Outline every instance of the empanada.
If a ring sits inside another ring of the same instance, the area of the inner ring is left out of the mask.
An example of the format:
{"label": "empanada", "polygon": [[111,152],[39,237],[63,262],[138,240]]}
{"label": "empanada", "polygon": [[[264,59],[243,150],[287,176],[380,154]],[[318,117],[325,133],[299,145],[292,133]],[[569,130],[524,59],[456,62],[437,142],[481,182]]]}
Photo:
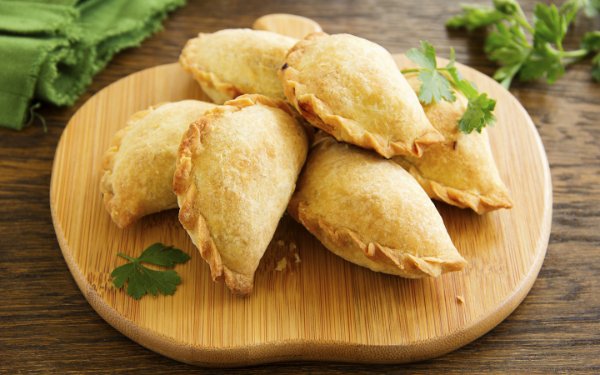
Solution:
{"label": "empanada", "polygon": [[[511,208],[512,204],[506,187],[501,179],[490,148],[488,135],[485,129],[480,133],[474,132],[467,134],[460,132],[458,128],[458,123],[467,106],[467,100],[460,92],[454,92],[457,99],[454,103],[443,101],[424,106],[425,112],[433,126],[445,136],[445,142],[433,145],[419,158],[407,156],[394,158],[395,161],[409,171],[417,180],[430,197],[463,208],[469,207],[480,214],[500,208]],[[415,75],[407,77],[411,85],[417,93],[421,83]]]}
{"label": "empanada", "polygon": [[119,227],[124,228],[142,216],[168,209],[177,207],[176,197],[172,190],[172,183],[178,147],[182,136],[190,123],[196,120],[206,111],[216,106],[214,104],[193,100],[162,104],[136,113],[130,117],[126,126],[116,133],[109,148],[105,153],[103,163],[103,174],[101,182],[104,204],[112,219]]}
{"label": "empanada", "polygon": [[190,126],[181,143],[173,186],[180,208],[179,219],[200,251],[201,255],[208,263],[214,280],[223,279],[228,287],[237,294],[247,294],[252,290],[254,273],[271,239],[293,192],[298,175],[305,160],[308,146],[307,136],[303,127],[294,117],[291,109],[285,102],[258,95],[243,95],[210,112]]}
{"label": "empanada", "polygon": [[375,271],[411,278],[419,278],[462,269],[466,263],[454,246],[440,216],[432,202],[412,176],[396,163],[350,145],[339,143],[329,136],[320,138],[310,152],[308,159],[288,208],[288,212],[322,242],[324,246],[342,258]]}
{"label": "empanada", "polygon": [[276,98],[285,99],[282,87],[276,73],[283,63],[287,52],[297,40],[271,32],[246,29],[226,29],[210,34],[201,33],[197,38],[189,40],[183,50],[180,57],[180,63],[186,71],[190,72],[213,101],[220,104],[243,94],[257,93]]}
{"label": "empanada", "polygon": [[364,39],[348,34],[329,35],[315,32],[299,42],[289,51],[280,73],[286,97],[309,122],[340,140],[373,150],[387,158],[397,155],[411,155],[420,156],[426,146],[443,140],[442,136],[431,126],[415,94],[397,67],[391,55],[383,47]]}

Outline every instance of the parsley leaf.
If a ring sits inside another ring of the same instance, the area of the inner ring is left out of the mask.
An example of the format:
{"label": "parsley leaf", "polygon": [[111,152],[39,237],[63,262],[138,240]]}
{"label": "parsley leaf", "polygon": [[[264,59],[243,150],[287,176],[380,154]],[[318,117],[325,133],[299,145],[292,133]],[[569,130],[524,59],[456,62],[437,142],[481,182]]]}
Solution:
{"label": "parsley leaf", "polygon": [[425,41],[420,41],[420,48],[411,48],[406,52],[406,56],[418,65],[423,68],[433,70],[437,68],[436,54],[435,49],[429,42]]}
{"label": "parsley leaf", "polygon": [[534,42],[539,43],[546,42],[561,45],[567,31],[568,23],[564,14],[559,13],[558,9],[554,4],[548,5],[541,3],[536,3],[534,13],[535,17],[534,30]]}
{"label": "parsley leaf", "polygon": [[495,116],[492,114],[496,104],[495,100],[488,97],[486,93],[482,93],[475,97],[469,99],[467,108],[459,122],[459,130],[467,134],[475,130],[480,133],[485,126],[495,124]]}
{"label": "parsley leaf", "polygon": [[513,79],[529,56],[532,47],[528,42],[525,35],[520,27],[516,25],[508,26],[501,23],[496,25],[496,30],[489,34],[486,40],[484,49],[490,60],[494,61],[501,66],[495,73],[493,78],[500,82],[505,88],[509,87]]}
{"label": "parsley leaf", "polygon": [[592,76],[595,80],[600,82],[600,53],[599,53],[593,58],[592,62],[593,66],[592,71]]}
{"label": "parsley leaf", "polygon": [[133,258],[121,253],[117,253],[121,257],[126,259],[130,262],[114,269],[111,274],[112,280],[115,287],[121,289],[127,281],[127,294],[138,300],[145,295],[149,293],[156,296],[160,293],[166,295],[172,295],[181,281],[179,275],[173,270],[166,270],[164,271],[151,269],[146,267],[141,263],[147,263],[159,266],[172,267],[176,264],[185,263],[191,258],[182,251],[171,246],[166,246],[160,243],[151,244],[138,258]]}
{"label": "parsley leaf", "polygon": [[175,264],[187,262],[190,258],[187,254],[171,246],[166,246],[160,243],[156,243],[151,245],[142,253],[138,259],[138,261],[166,267],[174,267]]}
{"label": "parsley leaf", "polygon": [[491,125],[496,121],[493,112],[496,102],[484,93],[479,93],[473,84],[467,80],[463,79],[455,65],[455,52],[451,48],[449,63],[440,69],[437,65],[435,48],[429,43],[421,40],[420,48],[413,48],[406,52],[407,57],[417,64],[420,68],[403,70],[403,74],[417,73],[421,84],[418,95],[421,102],[427,104],[443,100],[454,102],[456,98],[452,88],[462,93],[468,100],[467,109],[459,121],[458,126],[459,130],[467,134],[475,130],[479,132],[487,125]]}
{"label": "parsley leaf", "polygon": [[586,17],[592,18],[596,16],[600,13],[600,0],[582,0],[584,3],[583,7],[584,9],[584,13],[588,16]]}
{"label": "parsley leaf", "polygon": [[[581,44],[583,49],[591,51],[596,52],[600,52],[600,31],[593,31],[585,34]],[[592,76],[595,80],[600,82],[600,53],[597,53],[592,60]]]}
{"label": "parsley leaf", "polygon": [[464,12],[451,18],[447,21],[446,26],[453,28],[465,27],[470,31],[496,23],[501,20],[505,19],[506,15],[490,7],[482,7],[464,4],[460,6]]}
{"label": "parsley leaf", "polygon": [[433,102],[438,102],[442,100],[453,102],[455,98],[454,94],[451,89],[450,84],[447,79],[436,70],[424,69],[419,74],[419,79],[422,83],[418,96],[420,101],[426,104],[429,104]]}
{"label": "parsley leaf", "polygon": [[576,0],[572,1],[567,1],[563,3],[559,9],[560,14],[564,16],[567,23],[569,23],[573,21],[581,9],[585,7],[588,0]]}
{"label": "parsley leaf", "polygon": [[[497,63],[499,67],[493,77],[508,89],[515,76],[524,81],[545,78],[548,83],[553,83],[564,74],[566,66],[580,60],[596,50],[584,40],[580,49],[565,51],[563,43],[570,25],[582,10],[588,15],[596,14],[600,6],[600,0],[567,0],[559,7],[540,2],[535,5],[533,25],[529,21],[516,0],[493,0],[493,7],[474,5],[462,6],[462,13],[449,19],[447,23],[447,27],[463,27],[470,31],[482,27],[493,26],[487,36],[484,49],[489,59]],[[597,60],[593,58],[593,77],[597,76]]]}
{"label": "parsley leaf", "polygon": [[441,74],[437,70],[437,65],[435,48],[429,43],[425,41],[421,41],[420,48],[413,48],[407,51],[406,56],[422,68],[419,71],[419,80],[422,82],[418,95],[421,102],[425,104],[429,104],[433,102],[438,102],[442,100],[453,102],[455,97],[451,89],[449,81]]}
{"label": "parsley leaf", "polygon": [[519,75],[519,79],[526,81],[534,80],[540,78],[545,77],[548,83],[553,83],[565,73],[565,69],[559,54],[554,51],[548,44],[544,44],[535,48],[523,65]]}
{"label": "parsley leaf", "polygon": [[591,32],[587,32],[584,36],[581,44],[583,49],[584,48],[590,51],[600,51],[600,31],[593,31]]}

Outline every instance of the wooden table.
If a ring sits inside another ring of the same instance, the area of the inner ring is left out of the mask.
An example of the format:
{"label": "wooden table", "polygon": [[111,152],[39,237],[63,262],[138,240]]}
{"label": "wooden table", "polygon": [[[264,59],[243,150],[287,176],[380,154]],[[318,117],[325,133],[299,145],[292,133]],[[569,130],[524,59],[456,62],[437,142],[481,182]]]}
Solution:
{"label": "wooden table", "polygon": [[[305,1],[283,4],[273,1],[246,0],[242,2],[193,1],[173,14],[165,24],[165,29],[148,40],[139,48],[123,52],[97,77],[88,91],[72,108],[60,109],[45,105],[40,113],[48,120],[48,133],[37,125],[20,132],[0,129],[0,282],[3,297],[0,306],[0,373],[35,372],[65,373],[69,372],[112,373],[165,372],[182,374],[202,370],[164,358],[131,341],[102,320],[81,295],[64,262],[52,226],[48,199],[51,167],[56,144],[68,120],[86,99],[112,82],[133,72],[156,65],[175,61],[185,41],[200,31],[213,31],[228,27],[249,27],[257,16],[275,12],[295,13],[315,19],[329,32],[350,32],[380,43],[392,52],[403,52],[425,38],[438,47],[441,55],[447,55],[449,45],[456,48],[458,60],[491,75],[495,66],[485,59],[482,48],[484,37],[482,33],[448,32],[442,24],[448,16],[458,11],[458,5],[439,0],[401,1],[339,1],[331,2]],[[515,84],[511,90],[530,113],[542,137],[551,166],[554,191],[554,216],[548,253],[536,284],[521,306],[505,321],[490,333],[461,349],[438,359],[410,365],[386,366],[322,363],[283,363],[249,368],[250,373],[291,373],[300,372],[339,373],[372,371],[421,373],[433,371],[451,373],[474,372],[539,372],[570,371],[600,372],[600,147],[600,85],[591,82],[589,63],[579,63],[552,87],[543,83]],[[567,45],[574,46],[585,30],[600,28],[600,20],[582,19],[571,32]],[[530,14],[535,1],[523,1],[525,10]]]}

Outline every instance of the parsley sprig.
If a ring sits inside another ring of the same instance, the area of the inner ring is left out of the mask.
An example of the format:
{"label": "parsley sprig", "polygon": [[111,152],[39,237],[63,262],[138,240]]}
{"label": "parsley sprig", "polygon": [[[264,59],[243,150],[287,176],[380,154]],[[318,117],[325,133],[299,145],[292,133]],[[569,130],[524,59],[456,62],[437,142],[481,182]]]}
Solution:
{"label": "parsley sprig", "polygon": [[[529,21],[516,0],[493,0],[493,6],[462,5],[462,13],[447,20],[447,26],[453,28],[465,28],[470,31],[489,26],[495,27],[488,35],[485,43],[484,50],[489,59],[495,62],[500,66],[493,76],[507,89],[515,77],[523,81],[529,81],[543,78],[549,83],[553,83],[564,74],[567,66],[589,55],[600,51],[598,40],[600,31],[587,32],[579,49],[565,50],[563,43],[569,27],[581,10],[591,17],[597,15],[600,8],[600,0],[568,0],[559,7],[538,2],[535,6],[533,24]],[[600,53],[591,60],[593,65],[592,76],[600,82]]]}
{"label": "parsley sprig", "polygon": [[171,268],[178,264],[186,263],[190,258],[187,254],[171,246],[166,246],[161,243],[155,243],[147,248],[139,257],[135,258],[119,252],[117,255],[128,260],[130,262],[114,269],[111,274],[113,283],[116,288],[122,288],[126,282],[128,283],[127,290],[127,294],[138,300],[148,293],[156,296],[159,293],[166,295],[172,295],[181,281],[179,275],[173,270],[156,270],[146,267],[141,263],[146,263],[164,267]]}
{"label": "parsley sprig", "polygon": [[451,48],[449,63],[442,67],[437,66],[435,47],[426,41],[421,41],[420,47],[409,49],[405,55],[420,67],[402,70],[402,74],[417,74],[421,84],[418,95],[420,101],[424,104],[430,104],[444,100],[453,103],[456,99],[453,89],[462,93],[468,100],[467,109],[459,121],[458,126],[459,130],[467,134],[475,130],[480,133],[484,127],[495,122],[494,110],[496,101],[488,97],[486,93],[480,93],[472,83],[462,77],[455,65],[455,53]]}

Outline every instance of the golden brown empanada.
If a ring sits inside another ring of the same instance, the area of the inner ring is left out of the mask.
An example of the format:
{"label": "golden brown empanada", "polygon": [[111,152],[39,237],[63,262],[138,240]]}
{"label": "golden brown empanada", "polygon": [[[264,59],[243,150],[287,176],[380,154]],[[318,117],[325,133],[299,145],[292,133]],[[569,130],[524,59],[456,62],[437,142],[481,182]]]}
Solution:
{"label": "golden brown empanada", "polygon": [[172,190],[172,183],[178,147],[182,136],[190,123],[196,120],[206,111],[216,106],[214,104],[193,100],[162,104],[136,113],[130,117],[126,126],[115,134],[110,147],[105,153],[103,163],[103,175],[101,181],[101,189],[105,206],[112,219],[119,227],[124,228],[142,216],[168,209],[177,207],[176,197]]}
{"label": "golden brown empanada", "polygon": [[177,195],[180,208],[179,219],[210,266],[213,279],[224,279],[227,286],[238,294],[247,294],[252,290],[254,274],[294,190],[297,177],[305,160],[308,146],[307,136],[303,127],[293,116],[291,108],[281,101],[258,95],[243,95],[210,112],[190,126],[181,143],[173,187]]}
{"label": "golden brown empanada", "polygon": [[280,73],[286,97],[303,115],[312,124],[332,135],[339,140],[374,150],[386,158],[396,155],[421,155],[425,146],[444,140],[442,136],[432,127],[425,115],[417,97],[397,67],[391,55],[383,47],[364,39],[348,34],[329,35],[315,32],[299,42],[289,51]]}
{"label": "golden brown empanada", "polygon": [[265,31],[245,29],[227,29],[210,34],[201,34],[196,38],[189,40],[183,50],[180,57],[180,63],[186,71],[190,72],[213,101],[220,104],[243,94],[257,93],[276,98],[285,99],[282,87],[276,73],[283,63],[287,51],[295,44],[296,40],[285,36]]}
{"label": "golden brown empanada", "polygon": [[330,137],[321,137],[311,151],[295,192],[289,205],[288,212],[322,242],[332,252],[351,262],[368,268],[374,271],[387,273],[409,278],[419,278],[462,269],[466,263],[454,247],[441,218],[432,202],[412,176],[396,163],[350,145],[339,143]]}
{"label": "golden brown empanada", "polygon": [[[453,104],[445,101],[424,106],[425,112],[433,126],[445,136],[445,142],[434,145],[428,148],[420,158],[407,156],[394,158],[395,161],[409,171],[417,180],[430,197],[463,208],[468,207],[480,214],[500,208],[511,208],[512,204],[506,187],[501,179],[490,148],[488,135],[485,129],[480,133],[474,132],[467,134],[460,132],[458,128],[458,123],[466,109],[467,100],[461,93],[455,92],[457,99]],[[412,75],[407,79],[417,93],[421,83],[416,76]]]}

